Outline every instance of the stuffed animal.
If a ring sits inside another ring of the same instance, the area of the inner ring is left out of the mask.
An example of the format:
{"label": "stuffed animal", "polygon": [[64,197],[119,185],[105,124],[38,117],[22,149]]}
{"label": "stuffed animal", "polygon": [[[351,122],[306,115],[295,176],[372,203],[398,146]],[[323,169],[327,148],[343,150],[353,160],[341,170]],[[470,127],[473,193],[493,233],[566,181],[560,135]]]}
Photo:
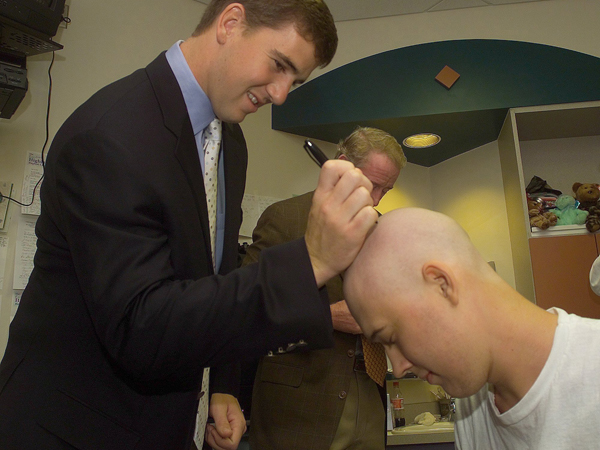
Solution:
{"label": "stuffed animal", "polygon": [[579,225],[584,224],[588,215],[588,211],[578,209],[576,206],[576,200],[573,196],[566,194],[561,194],[556,201],[556,208],[549,211],[556,215],[558,219],[556,226],[579,224]]}
{"label": "stuffed animal", "polygon": [[590,207],[595,206],[600,198],[600,185],[596,183],[577,183],[579,182],[573,184],[572,188],[575,195],[575,199],[579,202],[579,209],[585,210],[589,210]]}
{"label": "stuffed animal", "polygon": [[528,199],[527,203],[529,212],[530,223],[531,227],[536,227],[545,230],[552,226],[556,225],[557,221],[557,216],[551,212],[543,212],[543,203],[532,199]]}
{"label": "stuffed animal", "polygon": [[589,213],[586,219],[585,224],[587,229],[590,233],[594,233],[600,230],[600,201],[598,201],[595,206],[589,207]]}

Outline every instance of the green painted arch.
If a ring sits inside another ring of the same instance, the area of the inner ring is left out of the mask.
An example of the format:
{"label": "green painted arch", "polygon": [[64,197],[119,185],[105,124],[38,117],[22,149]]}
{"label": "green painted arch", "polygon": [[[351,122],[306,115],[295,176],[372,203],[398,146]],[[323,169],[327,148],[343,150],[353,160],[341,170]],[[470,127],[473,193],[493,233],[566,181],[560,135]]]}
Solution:
{"label": "green painted arch", "polygon": [[[379,127],[393,134],[399,140],[418,132],[433,132],[442,135],[442,142],[429,152],[406,149],[409,162],[430,167],[448,158],[496,140],[508,108],[600,100],[600,58],[561,48],[541,44],[501,40],[454,40],[416,45],[384,52],[345,65],[314,79],[290,93],[285,104],[272,109],[272,129],[336,143],[358,125]],[[460,74],[459,80],[449,90],[434,80],[436,76],[446,64]]]}

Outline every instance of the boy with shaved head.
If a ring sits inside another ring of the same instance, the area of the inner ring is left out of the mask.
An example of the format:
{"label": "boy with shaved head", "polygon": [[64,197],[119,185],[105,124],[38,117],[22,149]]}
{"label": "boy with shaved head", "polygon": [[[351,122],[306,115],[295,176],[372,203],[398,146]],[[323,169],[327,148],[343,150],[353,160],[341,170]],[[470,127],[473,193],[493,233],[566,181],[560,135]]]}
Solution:
{"label": "boy with shaved head", "polygon": [[535,449],[595,448],[600,440],[600,430],[589,422],[597,411],[600,389],[596,376],[600,369],[600,321],[576,316],[557,308],[543,310],[527,300],[498,276],[477,251],[462,228],[453,220],[442,214],[418,208],[394,210],[381,218],[356,259],[345,274],[344,291],[349,308],[367,337],[383,344],[392,363],[395,376],[401,377],[408,370],[430,383],[441,385],[451,396],[463,398],[457,401],[456,446],[462,449],[478,448]]}

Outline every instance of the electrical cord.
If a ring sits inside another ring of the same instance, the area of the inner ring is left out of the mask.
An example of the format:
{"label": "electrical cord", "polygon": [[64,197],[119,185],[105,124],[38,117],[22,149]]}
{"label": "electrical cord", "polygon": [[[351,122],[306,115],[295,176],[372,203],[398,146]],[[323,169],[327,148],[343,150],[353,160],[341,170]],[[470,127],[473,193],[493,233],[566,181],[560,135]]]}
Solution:
{"label": "electrical cord", "polygon": [[[44,154],[46,148],[49,140],[49,120],[51,100],[52,86],[52,81],[51,70],[53,66],[55,58],[55,53],[53,50],[52,54],[52,58],[48,70],[49,87],[48,90],[47,106],[45,126],[45,141],[41,151],[42,169],[43,171],[45,169],[45,165]],[[3,196],[0,191],[0,202],[5,199],[13,202],[25,207],[31,206],[34,203],[36,191],[38,188],[44,177],[44,172],[34,187],[31,200],[29,203],[23,203],[11,197]]]}

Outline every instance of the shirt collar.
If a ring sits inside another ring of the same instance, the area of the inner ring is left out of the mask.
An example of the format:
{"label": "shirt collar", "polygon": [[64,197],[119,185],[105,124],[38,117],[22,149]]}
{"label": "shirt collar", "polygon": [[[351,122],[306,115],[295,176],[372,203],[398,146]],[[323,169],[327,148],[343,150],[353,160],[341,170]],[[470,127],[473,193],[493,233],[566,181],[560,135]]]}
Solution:
{"label": "shirt collar", "polygon": [[202,132],[210,123],[216,117],[209,99],[198,83],[193,74],[180,48],[180,44],[184,41],[180,40],[173,44],[166,54],[167,61],[173,71],[182,92],[188,113],[193,128],[194,136]]}

